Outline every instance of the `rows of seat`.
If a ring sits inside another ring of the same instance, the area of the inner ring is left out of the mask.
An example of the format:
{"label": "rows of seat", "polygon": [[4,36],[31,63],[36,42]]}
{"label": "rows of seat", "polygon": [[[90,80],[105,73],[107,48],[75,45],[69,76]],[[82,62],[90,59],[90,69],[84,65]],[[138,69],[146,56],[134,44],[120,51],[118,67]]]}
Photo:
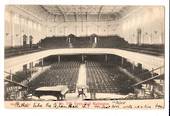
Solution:
{"label": "rows of seat", "polygon": [[62,62],[60,63],[56,63],[52,65],[51,64],[51,68],[38,76],[35,80],[31,81],[28,85],[31,90],[35,90],[37,88],[45,86],[52,86],[63,85],[67,85],[69,89],[69,92],[75,92],[76,88],[76,83],[78,78],[78,74],[80,63],[78,62]]}
{"label": "rows of seat", "polygon": [[[89,90],[90,92],[92,91],[96,93],[113,93],[120,92],[118,93],[125,92],[129,92],[126,87],[127,87],[129,83],[123,83],[129,80],[128,79],[127,77],[126,77],[118,71],[117,67],[113,66],[115,65],[104,64],[96,62],[88,62],[86,63],[87,71],[87,85],[89,86]],[[128,81],[131,82],[131,80]],[[124,89],[123,91],[121,90]]]}

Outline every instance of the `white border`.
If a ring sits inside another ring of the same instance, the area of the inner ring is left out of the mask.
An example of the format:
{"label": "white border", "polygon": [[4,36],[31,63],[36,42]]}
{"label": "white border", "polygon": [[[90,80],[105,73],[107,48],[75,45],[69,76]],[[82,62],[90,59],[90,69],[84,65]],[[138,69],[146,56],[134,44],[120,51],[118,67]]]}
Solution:
{"label": "white border", "polygon": [[[128,116],[126,115],[133,116],[137,116],[135,115],[142,116],[150,116],[148,115],[157,116],[166,116],[168,115],[169,107],[169,0],[2,0],[0,6],[0,12],[1,10],[0,17],[1,23],[0,30],[1,34],[0,35],[1,40],[0,43],[0,90],[0,115],[10,115],[14,116],[15,115],[28,116],[33,115],[35,116],[42,115],[46,116],[51,115],[75,115],[75,114],[87,116],[90,115],[97,115],[95,116],[102,115],[106,115],[111,116],[109,115],[120,116]],[[161,110],[110,110],[82,110],[74,109],[68,110],[70,109],[58,110],[43,110],[45,109],[37,110],[23,110],[19,109],[15,110],[4,109],[3,90],[4,83],[3,85],[4,56],[4,8],[5,4],[65,4],[70,5],[68,4],[91,5],[102,5],[100,4],[109,5],[164,5],[165,7],[165,44],[166,48],[165,55],[165,66],[166,70],[165,77],[165,93],[166,91],[165,100],[165,109]]]}

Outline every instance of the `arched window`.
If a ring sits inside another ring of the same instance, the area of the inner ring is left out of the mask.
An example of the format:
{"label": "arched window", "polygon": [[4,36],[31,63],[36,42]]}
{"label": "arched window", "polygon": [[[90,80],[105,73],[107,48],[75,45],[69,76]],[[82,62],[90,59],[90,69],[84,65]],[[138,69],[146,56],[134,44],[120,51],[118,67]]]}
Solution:
{"label": "arched window", "polygon": [[31,34],[29,37],[29,42],[30,48],[32,48],[32,44],[33,38]]}
{"label": "arched window", "polygon": [[27,43],[27,36],[25,35],[23,35],[23,46],[25,47]]}
{"label": "arched window", "polygon": [[98,39],[97,35],[96,34],[92,34],[91,37],[92,38],[94,43],[96,44]]}
{"label": "arched window", "polygon": [[68,36],[67,42],[68,40],[68,44],[69,43],[73,42],[70,40],[72,40],[76,37],[74,36],[76,35],[70,34]]}

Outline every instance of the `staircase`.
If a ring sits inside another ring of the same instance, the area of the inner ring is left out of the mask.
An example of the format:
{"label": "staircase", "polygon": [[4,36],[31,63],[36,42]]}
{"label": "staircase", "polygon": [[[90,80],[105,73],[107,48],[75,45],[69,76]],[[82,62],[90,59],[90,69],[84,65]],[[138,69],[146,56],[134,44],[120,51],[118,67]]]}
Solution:
{"label": "staircase", "polygon": [[[134,86],[134,88],[140,85],[141,85],[143,90],[144,90],[144,96],[149,96],[153,98],[162,98],[164,95],[164,71],[161,70],[164,70],[164,66],[160,66],[162,67],[159,67],[148,72],[148,73],[151,72],[153,73],[156,72],[160,71],[160,73],[154,76],[152,76],[149,78],[138,82],[132,85],[133,88]],[[140,74],[140,76],[143,75],[145,74]]]}

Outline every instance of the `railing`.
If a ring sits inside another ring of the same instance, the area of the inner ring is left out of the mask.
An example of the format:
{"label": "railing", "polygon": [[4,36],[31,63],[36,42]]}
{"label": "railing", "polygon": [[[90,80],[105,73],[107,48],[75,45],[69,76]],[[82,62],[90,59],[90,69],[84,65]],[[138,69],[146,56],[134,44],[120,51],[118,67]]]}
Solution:
{"label": "railing", "polygon": [[136,83],[137,84],[133,84],[132,87],[134,87],[141,84],[145,83],[149,81],[157,78],[162,76],[163,74],[164,76],[164,71],[161,70],[164,70],[164,66],[160,66],[160,67],[153,69],[150,71],[142,73],[143,74],[136,75],[136,77],[140,77],[147,74],[151,73],[154,74],[154,71],[160,70],[160,74],[158,75],[153,76],[155,75],[152,75],[151,77]]}
{"label": "railing", "polygon": [[130,44],[128,45],[123,48],[120,49],[122,49],[135,52],[143,53],[157,56],[163,56],[164,54],[164,45],[163,44],[159,45],[150,45],[144,44],[139,46],[139,45],[132,44],[134,45]]}
{"label": "railing", "polygon": [[132,87],[135,87],[136,86],[147,82],[157,78],[163,75],[164,74],[160,75],[157,75],[153,77],[147,79],[139,82],[137,83],[132,85]]}
{"label": "railing", "polygon": [[23,84],[24,83],[25,83],[23,79],[23,81],[19,83],[19,82],[14,81],[12,77],[14,76],[20,78],[20,77],[16,75],[11,73],[11,72],[4,71],[4,73],[9,74],[10,78],[11,79],[4,78],[4,81],[6,81],[14,84],[20,86],[27,88],[28,87]]}
{"label": "railing", "polygon": [[163,71],[164,67],[165,66],[161,66],[159,67],[146,72],[136,75],[138,77],[142,76],[149,73],[154,73],[154,71],[161,70],[159,71],[160,73],[158,74],[162,74],[164,70]]}
{"label": "railing", "polygon": [[27,46],[21,47],[7,48],[5,48],[5,58],[7,58],[20,55],[31,53],[39,51],[43,50],[41,49],[43,48],[39,48],[37,45],[33,45],[32,47]]}
{"label": "railing", "polygon": [[19,86],[26,88],[28,87],[20,83],[13,81],[9,79],[4,79],[4,81],[6,81],[10,83],[12,83]]}

